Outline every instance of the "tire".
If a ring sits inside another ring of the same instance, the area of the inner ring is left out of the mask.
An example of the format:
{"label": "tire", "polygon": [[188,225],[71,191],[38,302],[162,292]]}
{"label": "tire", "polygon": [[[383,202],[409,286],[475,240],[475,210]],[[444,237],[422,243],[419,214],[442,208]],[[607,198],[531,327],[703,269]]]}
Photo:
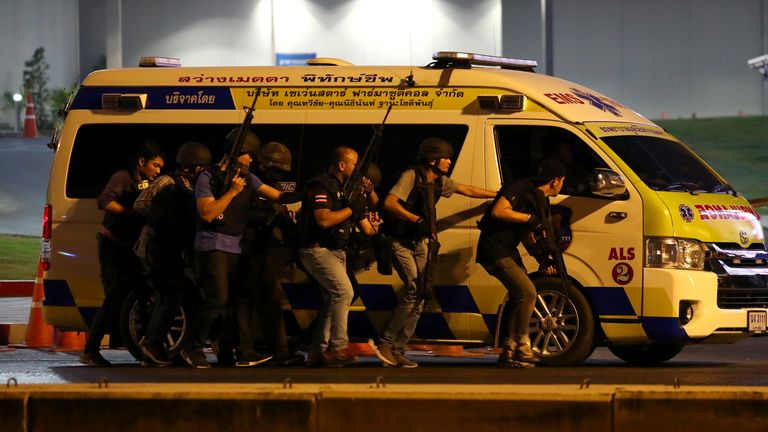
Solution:
{"label": "tire", "polygon": [[531,318],[529,332],[533,351],[540,357],[542,365],[551,366],[568,366],[581,364],[592,354],[595,348],[595,321],[592,309],[582,292],[572,284],[568,284],[567,297],[563,295],[560,279],[546,277],[533,280],[538,292],[534,312]]}
{"label": "tire", "polygon": [[645,365],[660,363],[671,359],[681,352],[685,344],[678,342],[654,342],[650,344],[625,346],[618,345],[616,346],[609,346],[609,349],[615,356],[624,361],[632,364]]}
{"label": "tire", "polygon": [[[148,318],[151,314],[156,300],[156,295],[152,295],[146,307],[146,313],[147,317],[140,317],[138,300],[135,292],[131,292],[127,297],[121,312],[120,327],[122,338],[126,349],[131,353],[133,357],[140,361],[144,358],[144,353],[140,347],[140,343],[143,339],[146,333],[146,329]],[[177,356],[190,332],[190,324],[189,315],[186,311],[186,307],[182,305],[174,316],[174,320],[170,330],[167,334],[165,344],[167,348],[169,359]]]}

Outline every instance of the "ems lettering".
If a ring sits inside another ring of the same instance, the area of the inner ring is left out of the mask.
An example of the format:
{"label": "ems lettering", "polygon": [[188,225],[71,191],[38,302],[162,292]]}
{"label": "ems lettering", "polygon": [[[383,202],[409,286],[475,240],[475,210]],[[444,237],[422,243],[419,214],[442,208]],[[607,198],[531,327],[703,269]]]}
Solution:
{"label": "ems lettering", "polygon": [[611,248],[608,260],[629,261],[635,259],[635,247],[630,247],[625,249],[620,247],[621,248]]}
{"label": "ems lettering", "polygon": [[571,94],[567,93],[545,93],[544,95],[551,99],[559,104],[585,104],[582,100],[575,96]]}

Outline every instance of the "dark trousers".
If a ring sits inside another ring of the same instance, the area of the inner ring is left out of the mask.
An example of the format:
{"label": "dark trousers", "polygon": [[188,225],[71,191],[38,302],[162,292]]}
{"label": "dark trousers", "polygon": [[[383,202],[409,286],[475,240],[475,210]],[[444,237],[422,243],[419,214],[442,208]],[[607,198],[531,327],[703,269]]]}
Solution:
{"label": "dark trousers", "polygon": [[100,275],[105,294],[105,298],[91,325],[90,333],[85,346],[85,352],[97,352],[104,336],[107,332],[115,334],[119,329],[119,319],[123,303],[126,297],[132,290],[136,290],[140,298],[147,299],[150,291],[141,262],[130,247],[117,242],[100,234],[98,234],[98,250],[100,266]]}
{"label": "dark trousers", "polygon": [[197,261],[200,298],[201,304],[193,324],[193,331],[190,343],[190,348],[195,349],[202,348],[204,342],[209,336],[214,323],[218,317],[223,322],[227,320],[230,297],[230,288],[234,275],[235,266],[240,255],[216,250],[210,251],[197,251],[196,255]]}
{"label": "dark trousers", "polygon": [[244,353],[253,349],[255,326],[258,318],[264,339],[272,354],[279,356],[290,354],[285,327],[282,306],[282,289],[278,283],[276,263],[270,255],[268,249],[264,248],[260,250],[252,250],[243,253],[237,267],[238,292],[235,306],[238,328],[239,350]]}
{"label": "dark trousers", "polygon": [[[155,306],[147,326],[146,337],[148,342],[152,344],[160,344],[165,341],[165,337],[171,326],[176,313],[183,304],[191,305],[196,304],[198,295],[194,281],[194,275],[191,268],[185,267],[180,260],[159,260],[149,270],[149,277],[155,290]],[[188,322],[193,325],[195,312],[192,307],[186,309]],[[175,255],[180,256],[182,252],[178,251]]]}

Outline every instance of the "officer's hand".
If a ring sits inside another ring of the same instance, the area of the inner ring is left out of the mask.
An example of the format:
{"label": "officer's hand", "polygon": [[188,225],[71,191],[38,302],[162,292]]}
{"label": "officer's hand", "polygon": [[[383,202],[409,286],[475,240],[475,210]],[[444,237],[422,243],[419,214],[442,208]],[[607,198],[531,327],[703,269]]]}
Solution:
{"label": "officer's hand", "polygon": [[366,194],[370,194],[374,189],[374,185],[372,181],[366,177],[362,176],[362,187]]}
{"label": "officer's hand", "polygon": [[240,168],[238,168],[231,182],[229,190],[235,192],[233,193],[238,194],[245,188],[246,180],[240,176]]}
{"label": "officer's hand", "polygon": [[364,194],[358,194],[353,200],[348,203],[348,207],[355,213],[359,213],[365,209],[366,205],[366,198]]}
{"label": "officer's hand", "polygon": [[531,214],[529,219],[526,223],[527,226],[531,229],[536,229],[541,223],[541,219],[534,214]]}
{"label": "officer's hand", "polygon": [[419,218],[419,219],[415,224],[417,234],[427,237],[428,237],[432,235],[432,231],[429,223],[426,219],[422,218]]}

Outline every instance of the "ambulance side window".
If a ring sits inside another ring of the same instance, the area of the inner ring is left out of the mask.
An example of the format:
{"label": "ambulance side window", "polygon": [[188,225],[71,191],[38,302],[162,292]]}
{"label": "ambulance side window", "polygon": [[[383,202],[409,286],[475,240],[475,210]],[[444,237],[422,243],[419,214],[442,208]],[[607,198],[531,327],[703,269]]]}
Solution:
{"label": "ambulance side window", "polygon": [[532,126],[500,125],[495,127],[495,134],[502,178],[503,182],[521,178],[530,178],[536,175],[536,169],[541,161],[545,159],[555,159],[566,165],[568,172],[561,193],[566,195],[592,197],[590,190],[590,176],[595,168],[608,168],[607,164],[583,141],[567,130],[555,127],[545,126]]}

